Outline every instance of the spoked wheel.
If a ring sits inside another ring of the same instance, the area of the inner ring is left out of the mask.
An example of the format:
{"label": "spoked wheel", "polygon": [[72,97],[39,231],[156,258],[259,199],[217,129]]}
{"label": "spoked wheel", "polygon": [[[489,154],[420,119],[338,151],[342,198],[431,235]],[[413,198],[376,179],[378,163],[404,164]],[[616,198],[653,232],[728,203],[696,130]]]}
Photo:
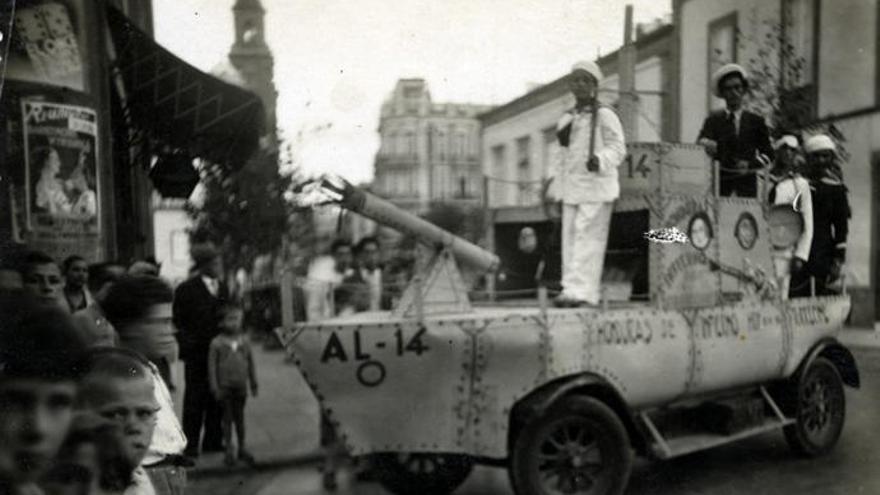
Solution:
{"label": "spoked wheel", "polygon": [[622,493],[626,486],[632,466],[632,457],[628,435],[620,419],[608,406],[592,398],[573,397],[564,399],[545,416],[537,419],[525,427],[518,437],[512,454],[511,477],[515,492],[519,495],[617,495]]}
{"label": "spoked wheel", "polygon": [[445,495],[450,493],[463,483],[470,473],[473,467],[473,461],[469,456],[449,454],[389,453],[373,455],[373,464],[378,481],[387,489],[393,493],[400,495],[422,494],[427,495]]}
{"label": "spoked wheel", "polygon": [[845,417],[845,398],[842,380],[839,371],[829,360],[819,357],[812,363],[796,385],[796,390],[792,390],[794,402],[794,412],[796,423],[785,427],[784,431],[787,442],[795,452],[812,457],[824,454],[831,450],[837,442],[841,433]]}

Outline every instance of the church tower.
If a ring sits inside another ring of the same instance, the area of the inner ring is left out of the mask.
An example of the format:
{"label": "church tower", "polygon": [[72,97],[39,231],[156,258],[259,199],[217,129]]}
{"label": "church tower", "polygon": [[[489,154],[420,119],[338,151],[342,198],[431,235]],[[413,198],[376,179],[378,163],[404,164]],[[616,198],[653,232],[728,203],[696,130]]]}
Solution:
{"label": "church tower", "polygon": [[257,94],[262,100],[266,113],[266,126],[265,131],[271,145],[277,144],[275,135],[276,127],[276,107],[277,93],[273,80],[273,56],[265,40],[264,20],[265,10],[258,0],[236,0],[233,9],[235,28],[235,39],[229,54],[229,60],[231,64],[239,73],[244,81],[246,88]]}

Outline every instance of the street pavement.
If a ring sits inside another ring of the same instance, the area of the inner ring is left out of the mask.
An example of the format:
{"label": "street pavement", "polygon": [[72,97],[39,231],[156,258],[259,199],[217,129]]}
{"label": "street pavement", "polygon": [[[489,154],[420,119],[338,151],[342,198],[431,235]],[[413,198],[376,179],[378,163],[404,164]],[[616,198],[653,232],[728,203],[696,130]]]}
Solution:
{"label": "street pavement", "polygon": [[[877,413],[880,409],[880,333],[867,330],[846,330],[840,339],[854,351],[862,376],[862,387],[858,390],[847,389],[847,420],[838,446],[830,455],[817,459],[800,459],[788,450],[780,431],[664,462],[637,460],[627,494],[689,495],[704,494],[799,494],[832,495],[880,493],[880,474],[875,474],[875,466],[880,465],[880,431],[877,427]],[[255,345],[257,361],[260,367],[261,396],[251,400],[246,411],[251,448],[262,464],[255,469],[240,467],[231,470],[223,467],[219,455],[203,456],[197,469],[192,471],[188,495],[324,495],[318,463],[318,407],[293,365],[287,362],[281,350],[266,351]],[[455,494],[462,495],[506,495],[512,493],[504,469],[479,467]],[[348,471],[339,474],[339,495],[379,495],[387,493],[375,483],[356,483]]]}

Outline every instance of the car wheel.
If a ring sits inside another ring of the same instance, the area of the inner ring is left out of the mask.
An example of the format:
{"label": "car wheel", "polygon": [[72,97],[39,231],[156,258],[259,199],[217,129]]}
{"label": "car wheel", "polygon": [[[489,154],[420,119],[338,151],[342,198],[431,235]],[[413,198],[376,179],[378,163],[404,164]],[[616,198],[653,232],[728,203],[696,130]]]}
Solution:
{"label": "car wheel", "polygon": [[845,396],[842,380],[839,372],[835,366],[825,358],[820,357],[811,363],[796,385],[791,390],[795,423],[784,428],[785,437],[789,445],[795,452],[812,457],[824,454],[831,450],[839,439],[845,418]]}
{"label": "car wheel", "polygon": [[623,492],[627,484],[632,465],[632,453],[627,432],[622,422],[615,412],[598,400],[586,397],[570,397],[563,399],[546,414],[526,425],[517,437],[512,454],[510,476],[515,492],[519,495],[552,495],[571,494],[594,495],[617,495]]}
{"label": "car wheel", "polygon": [[463,483],[470,473],[473,467],[473,460],[469,456],[450,454],[391,453],[385,453],[372,456],[372,464],[376,478],[388,491],[400,495],[422,494],[427,495],[445,495],[450,493]]}

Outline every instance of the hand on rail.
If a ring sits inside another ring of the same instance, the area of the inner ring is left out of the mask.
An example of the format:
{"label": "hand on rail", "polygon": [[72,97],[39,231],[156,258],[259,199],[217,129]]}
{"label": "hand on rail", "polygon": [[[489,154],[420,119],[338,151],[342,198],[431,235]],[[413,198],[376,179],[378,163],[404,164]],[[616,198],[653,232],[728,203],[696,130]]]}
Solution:
{"label": "hand on rail", "polygon": [[715,158],[717,153],[717,146],[718,148],[717,142],[711,139],[705,138],[701,138],[697,143],[703,146],[705,151],[710,157]]}

